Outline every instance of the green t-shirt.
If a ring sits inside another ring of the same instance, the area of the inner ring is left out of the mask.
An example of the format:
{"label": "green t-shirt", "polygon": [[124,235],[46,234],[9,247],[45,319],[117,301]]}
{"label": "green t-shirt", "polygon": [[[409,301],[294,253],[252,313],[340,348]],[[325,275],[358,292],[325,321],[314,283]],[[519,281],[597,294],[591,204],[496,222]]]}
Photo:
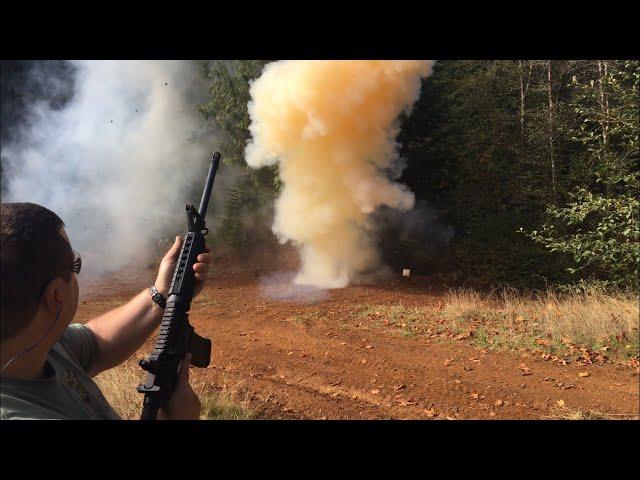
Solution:
{"label": "green t-shirt", "polygon": [[54,419],[63,420],[81,419],[85,420],[98,419],[120,419],[94,382],[87,374],[97,357],[97,345],[95,337],[91,330],[80,324],[73,324],[68,327],[60,340],[50,350],[45,367],[45,377],[40,379],[32,380],[0,378],[0,419]]}

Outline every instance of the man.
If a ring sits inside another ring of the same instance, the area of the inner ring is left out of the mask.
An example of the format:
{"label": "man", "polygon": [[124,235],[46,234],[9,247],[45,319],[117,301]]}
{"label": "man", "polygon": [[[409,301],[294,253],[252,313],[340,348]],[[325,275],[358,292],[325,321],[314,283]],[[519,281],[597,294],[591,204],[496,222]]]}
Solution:
{"label": "man", "polygon": [[[154,300],[149,290],[144,290],[126,304],[84,324],[71,324],[77,309],[79,291],[77,275],[81,266],[80,256],[72,250],[63,222],[55,213],[41,206],[29,203],[0,204],[1,256],[0,371],[0,418],[5,419],[115,419],[119,418],[91,378],[103,371],[117,366],[135,353],[160,324],[163,310]],[[181,367],[178,385],[168,405],[158,416],[163,419],[199,419],[200,401],[189,384],[189,357]],[[178,237],[162,260],[155,284],[156,288],[166,299],[174,266],[178,258],[182,239]],[[210,254],[200,254],[194,267],[197,293],[202,290],[210,262]]]}

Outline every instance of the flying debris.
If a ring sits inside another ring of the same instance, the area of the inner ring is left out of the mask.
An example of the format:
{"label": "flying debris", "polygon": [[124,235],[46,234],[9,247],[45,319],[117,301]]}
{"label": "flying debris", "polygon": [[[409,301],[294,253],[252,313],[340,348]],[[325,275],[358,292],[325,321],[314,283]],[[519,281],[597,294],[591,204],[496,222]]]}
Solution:
{"label": "flying debris", "polygon": [[[183,223],[184,213],[175,208],[186,189],[198,182],[202,172],[197,167],[207,155],[216,134],[212,130],[201,128],[201,117],[192,105],[196,99],[207,96],[208,82],[199,76],[199,64],[195,61],[121,61],[98,60],[71,62],[64,78],[56,77],[55,88],[47,89],[55,99],[69,88],[69,101],[63,104],[45,102],[30,105],[23,131],[2,145],[3,177],[5,164],[20,166],[3,184],[2,201],[28,201],[50,207],[68,220],[67,232],[75,248],[89,254],[110,259],[96,265],[92,272],[96,277],[127,265],[134,260],[144,263],[155,240]],[[52,183],[50,170],[55,166],[61,173],[59,180]],[[47,78],[39,66],[32,73]],[[151,217],[147,216],[151,210],[167,213]]]}

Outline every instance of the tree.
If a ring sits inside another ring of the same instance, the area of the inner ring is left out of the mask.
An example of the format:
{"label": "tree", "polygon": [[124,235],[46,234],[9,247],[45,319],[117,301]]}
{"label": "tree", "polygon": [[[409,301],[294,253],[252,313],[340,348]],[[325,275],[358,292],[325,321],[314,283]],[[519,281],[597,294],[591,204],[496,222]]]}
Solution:
{"label": "tree", "polygon": [[640,130],[638,115],[640,108],[638,93],[640,85],[640,61],[615,62],[612,66],[599,60],[597,77],[583,82],[575,75],[571,82],[577,93],[573,105],[580,122],[571,138],[583,147],[584,157],[582,164],[590,170],[589,182],[579,186],[569,195],[570,201],[563,207],[550,206],[547,210],[547,220],[540,231],[531,232],[530,237],[550,251],[563,254],[571,258],[573,264],[567,270],[584,278],[598,279],[612,285],[638,286],[638,266],[640,259],[638,223],[639,164],[638,141]]}
{"label": "tree", "polygon": [[223,242],[236,247],[247,247],[260,240],[255,235],[256,229],[248,229],[244,219],[251,214],[256,221],[258,215],[269,215],[268,206],[272,204],[279,186],[277,167],[268,167],[258,170],[248,169],[244,157],[244,151],[250,136],[249,128],[250,122],[247,105],[250,99],[250,82],[259,77],[267,61],[261,60],[245,60],[223,61],[211,61],[203,69],[203,74],[211,81],[209,89],[210,98],[208,102],[198,106],[198,110],[222,138],[220,149],[224,163],[245,168],[245,172],[230,189],[228,198],[225,205],[225,213],[216,234]]}

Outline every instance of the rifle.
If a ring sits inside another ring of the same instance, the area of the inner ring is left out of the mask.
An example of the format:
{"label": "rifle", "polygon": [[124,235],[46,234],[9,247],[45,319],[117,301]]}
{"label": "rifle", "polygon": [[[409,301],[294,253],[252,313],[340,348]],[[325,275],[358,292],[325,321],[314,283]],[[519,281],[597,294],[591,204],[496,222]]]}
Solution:
{"label": "rifle", "polygon": [[175,389],[178,377],[178,370],[187,353],[192,353],[191,364],[202,369],[210,364],[211,341],[198,335],[189,323],[188,316],[194,291],[195,274],[193,267],[199,254],[205,252],[205,241],[204,236],[209,232],[204,222],[213,184],[220,161],[220,154],[215,152],[212,158],[200,206],[198,211],[190,204],[186,205],[188,227],[174,271],[158,336],[153,350],[149,356],[139,362],[140,367],[148,373],[145,382],[137,387],[137,392],[145,394],[141,420],[156,420],[159,409],[165,406]]}

